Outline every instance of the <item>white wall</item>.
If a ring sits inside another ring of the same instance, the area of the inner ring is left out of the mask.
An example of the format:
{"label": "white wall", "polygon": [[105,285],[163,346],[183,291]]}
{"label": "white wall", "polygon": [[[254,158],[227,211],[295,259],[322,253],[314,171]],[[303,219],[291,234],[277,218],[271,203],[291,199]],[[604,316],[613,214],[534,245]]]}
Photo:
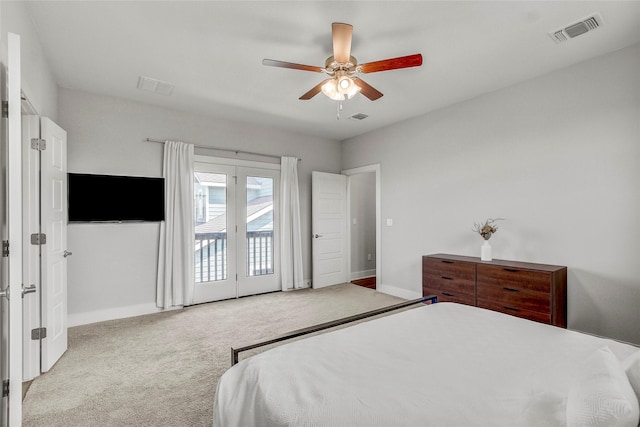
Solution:
{"label": "white wall", "polygon": [[6,53],[6,35],[8,31],[20,35],[21,49],[22,89],[33,106],[37,111],[39,115],[48,117],[55,121],[57,117],[57,87],[41,45],[36,30],[26,9],[26,2],[0,2],[1,13],[0,18],[1,38],[3,42],[0,44],[2,51],[1,55],[4,61]]}
{"label": "white wall", "polygon": [[[568,266],[568,328],[640,343],[640,86],[640,44],[398,124],[346,141],[343,145],[343,169],[376,163],[381,163],[382,231],[382,283],[416,293],[421,293],[421,255],[439,252],[478,256],[482,239],[471,231],[474,222],[491,217],[505,217],[491,241],[495,258],[564,265]],[[393,218],[393,227],[385,226],[386,218]]]}
{"label": "white wall", "polygon": [[[311,170],[336,173],[340,171],[340,144],[334,141],[288,133],[274,129],[227,121],[149,106],[120,99],[60,88],[58,109],[60,125],[68,131],[68,163],[70,172],[155,176],[162,176],[162,144],[144,142],[144,138],[175,139],[196,144],[252,151],[277,155],[288,154],[302,158],[299,168],[303,244],[304,250],[303,258],[305,278],[311,278],[311,244],[310,240],[311,194]],[[68,231],[69,250],[74,252],[68,263],[69,320],[71,325],[151,311],[155,310],[155,287],[159,224],[142,224],[70,224]],[[221,157],[237,157],[232,153],[197,149],[196,154],[214,154]],[[278,160],[248,156],[237,156],[246,159],[273,162]]]}
{"label": "white wall", "polygon": [[350,280],[376,275],[376,205],[375,172],[369,172],[349,176],[349,187],[350,231],[351,235],[350,246],[351,257]]}

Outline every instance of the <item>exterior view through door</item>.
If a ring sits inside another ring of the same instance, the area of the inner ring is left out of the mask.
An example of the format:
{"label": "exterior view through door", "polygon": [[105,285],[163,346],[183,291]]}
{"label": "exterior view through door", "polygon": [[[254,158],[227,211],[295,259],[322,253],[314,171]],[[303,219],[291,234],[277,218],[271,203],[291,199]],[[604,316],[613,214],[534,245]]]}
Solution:
{"label": "exterior view through door", "polygon": [[195,226],[194,235],[195,269],[194,304],[280,290],[279,241],[279,165],[210,158],[198,155],[194,168],[194,204]]}

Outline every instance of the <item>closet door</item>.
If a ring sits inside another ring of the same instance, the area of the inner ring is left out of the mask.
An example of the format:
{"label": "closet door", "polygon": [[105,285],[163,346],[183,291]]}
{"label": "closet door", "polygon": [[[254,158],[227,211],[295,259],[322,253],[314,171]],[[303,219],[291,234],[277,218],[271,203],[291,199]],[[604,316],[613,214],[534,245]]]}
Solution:
{"label": "closet door", "polygon": [[47,147],[41,151],[41,174],[40,223],[41,231],[46,237],[46,243],[40,245],[41,267],[41,312],[42,324],[46,331],[46,339],[41,341],[41,372],[48,372],[68,348],[67,322],[67,270],[68,256],[72,254],[67,249],[67,132],[45,116],[41,120],[41,137],[46,141]]}

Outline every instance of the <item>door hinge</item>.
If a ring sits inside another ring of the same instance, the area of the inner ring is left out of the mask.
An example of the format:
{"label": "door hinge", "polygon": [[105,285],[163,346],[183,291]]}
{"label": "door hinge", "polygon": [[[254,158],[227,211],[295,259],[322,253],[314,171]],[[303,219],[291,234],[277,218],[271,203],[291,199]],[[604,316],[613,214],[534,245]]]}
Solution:
{"label": "door hinge", "polygon": [[9,108],[9,106],[8,101],[4,100],[2,102],[2,118],[8,118]]}
{"label": "door hinge", "polygon": [[10,253],[9,248],[9,241],[7,240],[3,240],[2,243],[2,257],[8,257]]}
{"label": "door hinge", "polygon": [[33,233],[35,234],[31,234],[31,244],[34,245],[42,245],[46,244],[46,234],[42,233]]}
{"label": "door hinge", "polygon": [[7,380],[3,380],[2,385],[2,396],[3,398],[9,396],[9,389],[10,391],[9,384],[10,384],[8,378]]}
{"label": "door hinge", "polygon": [[32,138],[31,141],[31,148],[35,150],[42,151],[46,150],[46,141],[45,139],[37,138]]}
{"label": "door hinge", "polygon": [[43,328],[37,328],[32,330],[31,333],[31,339],[34,340],[38,340],[46,338],[47,334],[46,328],[42,327]]}

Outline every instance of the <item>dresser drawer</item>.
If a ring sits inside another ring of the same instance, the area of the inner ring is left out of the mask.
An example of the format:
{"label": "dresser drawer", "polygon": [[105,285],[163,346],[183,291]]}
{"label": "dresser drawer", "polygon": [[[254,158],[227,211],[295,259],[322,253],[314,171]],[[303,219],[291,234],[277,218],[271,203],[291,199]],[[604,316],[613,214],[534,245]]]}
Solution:
{"label": "dresser drawer", "polygon": [[500,312],[531,320],[543,323],[550,324],[551,322],[551,316],[549,312],[545,313],[541,312],[531,311],[524,309],[500,304],[493,301],[489,301],[478,298],[477,305],[478,307]]}
{"label": "dresser drawer", "polygon": [[427,287],[423,287],[423,296],[434,294],[438,297],[438,302],[452,302],[474,306],[476,302],[474,295],[461,294],[461,293],[445,291],[437,289],[432,289]]}
{"label": "dresser drawer", "polygon": [[423,275],[423,287],[455,293],[470,295],[475,297],[475,282],[472,280],[461,279],[444,275],[437,275],[428,273]]}
{"label": "dresser drawer", "polygon": [[513,309],[520,310],[525,310],[550,314],[550,294],[519,289],[515,288],[484,284],[478,283],[477,292],[477,297],[478,301],[492,301],[496,304]]}
{"label": "dresser drawer", "polygon": [[428,274],[436,276],[452,278],[460,280],[466,280],[475,283],[476,277],[476,265],[473,263],[427,257],[423,257],[423,274]]}
{"label": "dresser drawer", "polygon": [[551,274],[543,271],[532,271],[523,269],[500,266],[493,265],[477,264],[477,284],[487,284],[516,289],[550,293],[551,289]]}

